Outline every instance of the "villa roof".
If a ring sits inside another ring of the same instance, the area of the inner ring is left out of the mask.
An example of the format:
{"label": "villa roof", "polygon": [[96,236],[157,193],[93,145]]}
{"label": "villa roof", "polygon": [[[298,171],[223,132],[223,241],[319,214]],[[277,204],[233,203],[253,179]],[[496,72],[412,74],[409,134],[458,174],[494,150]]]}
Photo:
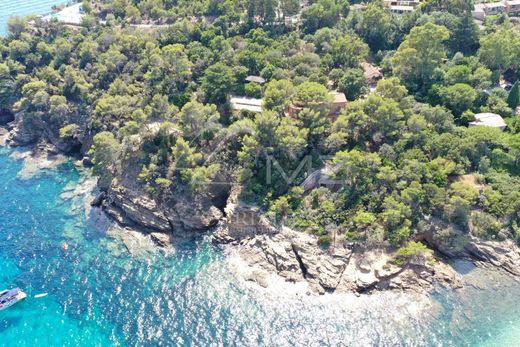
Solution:
{"label": "villa roof", "polygon": [[232,109],[236,111],[240,111],[245,110],[253,112],[262,112],[262,106],[263,102],[262,99],[260,99],[238,96],[231,96],[229,100],[231,105]]}
{"label": "villa roof", "polygon": [[382,69],[378,67],[367,62],[363,62],[360,64],[364,72],[364,75],[365,79],[371,83],[375,83],[375,81],[383,77]]}
{"label": "villa roof", "polygon": [[394,11],[410,12],[414,11],[414,7],[412,6],[394,5],[390,6],[390,8],[393,12]]}
{"label": "villa roof", "polygon": [[333,103],[337,103],[335,104],[342,103],[347,103],[347,100],[345,94],[337,91],[333,91],[330,93],[333,97]]}
{"label": "villa roof", "polygon": [[492,113],[477,113],[479,114],[475,114],[475,121],[471,122],[470,121],[470,126],[486,126],[503,129],[507,126],[503,119],[500,115]]}
{"label": "villa roof", "polygon": [[265,79],[259,76],[257,76],[251,75],[246,78],[246,81],[260,84],[264,84],[266,81]]}

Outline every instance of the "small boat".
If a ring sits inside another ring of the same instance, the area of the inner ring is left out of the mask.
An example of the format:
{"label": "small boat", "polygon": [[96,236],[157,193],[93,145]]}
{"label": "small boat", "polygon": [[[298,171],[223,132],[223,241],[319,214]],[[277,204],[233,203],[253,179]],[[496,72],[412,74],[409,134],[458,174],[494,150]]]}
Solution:
{"label": "small boat", "polygon": [[6,290],[0,291],[0,311],[5,309],[26,298],[28,296],[19,288],[14,288],[16,289]]}

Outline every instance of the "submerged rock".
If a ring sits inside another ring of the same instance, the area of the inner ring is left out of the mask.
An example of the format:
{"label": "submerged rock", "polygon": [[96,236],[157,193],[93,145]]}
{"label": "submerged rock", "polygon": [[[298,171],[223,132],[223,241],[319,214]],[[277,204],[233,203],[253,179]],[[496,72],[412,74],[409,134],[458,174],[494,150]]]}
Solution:
{"label": "submerged rock", "polygon": [[52,146],[45,146],[32,150],[21,152],[13,152],[12,156],[13,158],[23,160],[23,169],[17,174],[20,179],[29,179],[40,173],[44,170],[52,170],[65,163],[67,159],[64,155],[57,153]]}
{"label": "submerged rock", "polygon": [[107,235],[117,241],[121,242],[129,253],[133,256],[144,256],[152,254],[158,251],[157,249],[149,237],[138,231],[128,228],[112,227],[107,231]]}

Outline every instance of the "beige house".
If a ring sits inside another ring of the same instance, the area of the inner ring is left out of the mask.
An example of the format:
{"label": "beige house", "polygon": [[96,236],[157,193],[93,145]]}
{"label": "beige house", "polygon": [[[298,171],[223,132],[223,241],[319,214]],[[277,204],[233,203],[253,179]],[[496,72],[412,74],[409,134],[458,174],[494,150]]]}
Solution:
{"label": "beige house", "polygon": [[475,4],[474,8],[472,12],[473,17],[480,20],[484,20],[487,16],[491,15],[495,15],[503,13],[514,15],[520,14],[520,0],[513,0],[509,1],[505,0],[500,2],[483,3]]}
{"label": "beige house", "polygon": [[[337,91],[331,91],[330,93],[332,101],[328,104],[322,104],[315,107],[322,110],[325,108],[328,109],[328,115],[333,117],[337,116],[340,112],[342,108],[344,108],[347,104],[347,100],[345,94]],[[294,116],[304,108],[302,107],[291,104],[288,108],[286,114],[287,116],[292,117]]]}
{"label": "beige house", "polygon": [[383,78],[383,74],[382,69],[378,67],[367,62],[362,62],[360,65],[363,70],[364,74],[364,77],[371,91],[375,89],[376,86],[378,81]]}

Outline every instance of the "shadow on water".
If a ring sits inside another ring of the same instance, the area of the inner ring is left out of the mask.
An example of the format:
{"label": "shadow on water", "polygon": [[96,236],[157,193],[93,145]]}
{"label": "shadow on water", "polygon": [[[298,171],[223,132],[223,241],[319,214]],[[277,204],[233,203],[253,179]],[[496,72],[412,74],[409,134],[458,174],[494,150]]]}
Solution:
{"label": "shadow on water", "polygon": [[13,317],[8,317],[2,318],[2,312],[0,312],[0,334],[5,331],[6,331],[11,328],[20,325],[20,324],[22,320],[22,315],[18,315]]}
{"label": "shadow on water", "polygon": [[450,264],[455,271],[461,275],[466,275],[470,273],[474,270],[476,269],[476,267],[472,261],[461,259],[457,259],[450,263]]}

